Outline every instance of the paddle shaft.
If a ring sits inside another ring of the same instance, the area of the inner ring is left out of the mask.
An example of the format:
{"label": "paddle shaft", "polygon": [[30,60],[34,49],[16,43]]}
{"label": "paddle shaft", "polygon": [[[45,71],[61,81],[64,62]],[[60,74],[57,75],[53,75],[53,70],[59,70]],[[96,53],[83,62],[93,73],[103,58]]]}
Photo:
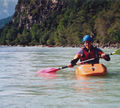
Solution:
{"label": "paddle shaft", "polygon": [[120,55],[120,49],[117,50],[109,54],[110,55],[116,55],[114,54]]}
{"label": "paddle shaft", "polygon": [[[90,58],[92,59],[85,60],[77,64],[75,65],[77,65],[90,61],[94,60],[96,58]],[[68,66],[63,66],[65,67],[60,67],[59,70],[64,69],[70,67]]]}

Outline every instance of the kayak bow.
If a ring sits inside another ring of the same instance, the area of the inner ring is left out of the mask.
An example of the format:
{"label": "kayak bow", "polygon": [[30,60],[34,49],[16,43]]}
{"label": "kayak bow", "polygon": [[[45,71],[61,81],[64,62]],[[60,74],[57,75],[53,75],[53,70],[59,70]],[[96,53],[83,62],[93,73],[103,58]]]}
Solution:
{"label": "kayak bow", "polygon": [[76,75],[79,76],[101,76],[106,75],[107,71],[107,68],[102,64],[85,64],[78,66],[76,69]]}

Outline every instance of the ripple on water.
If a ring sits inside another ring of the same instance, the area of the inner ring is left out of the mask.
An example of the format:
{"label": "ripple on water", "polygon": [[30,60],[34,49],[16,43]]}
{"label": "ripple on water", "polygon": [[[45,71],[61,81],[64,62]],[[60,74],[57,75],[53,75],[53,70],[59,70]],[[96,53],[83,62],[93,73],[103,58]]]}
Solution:
{"label": "ripple on water", "polygon": [[[75,68],[68,68],[58,71],[57,72],[55,77],[43,77],[37,76],[37,71],[48,67],[61,67],[67,65],[74,56],[79,49],[80,48],[70,48],[68,47],[64,48],[60,47],[54,48],[50,48],[44,47],[46,48],[36,47],[0,47],[0,60],[1,64],[0,66],[1,70],[0,75],[0,106],[3,108],[22,108],[20,107],[27,108],[33,108],[42,106],[45,107],[45,106],[50,107],[48,106],[54,107],[59,106],[64,108],[69,107],[75,106],[80,107],[93,107],[98,108],[104,106],[107,108],[114,106],[114,105],[118,107],[120,98],[119,94],[120,86],[119,84],[120,80],[120,64],[119,59],[120,61],[120,56],[113,55],[110,62],[107,62],[103,60],[100,61],[107,66],[108,70],[108,74],[104,77],[93,77],[81,78],[77,79],[75,75]],[[114,49],[102,49],[108,53],[114,51]]]}

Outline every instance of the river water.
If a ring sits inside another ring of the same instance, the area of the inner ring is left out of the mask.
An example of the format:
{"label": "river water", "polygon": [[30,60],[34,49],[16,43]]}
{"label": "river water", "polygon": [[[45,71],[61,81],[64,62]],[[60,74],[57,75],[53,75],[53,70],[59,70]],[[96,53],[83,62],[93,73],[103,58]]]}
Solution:
{"label": "river water", "polygon": [[[109,62],[103,60],[99,60],[102,61],[100,62],[106,65],[108,70],[108,74],[106,76],[100,77],[85,77],[77,79],[75,75],[75,67],[73,68],[69,68],[58,71],[55,75],[48,77],[50,76],[39,76],[37,75],[37,71],[49,67],[61,67],[67,65],[74,56],[79,49],[80,48],[60,47],[50,47],[52,48],[44,47],[0,47],[0,108],[57,108],[74,108],[72,107],[79,108],[102,108],[100,107],[109,108],[119,108],[120,104],[120,56],[118,55],[112,55],[111,57],[111,61]],[[112,48],[114,49],[102,49],[107,53],[108,53],[112,52],[117,49]]]}

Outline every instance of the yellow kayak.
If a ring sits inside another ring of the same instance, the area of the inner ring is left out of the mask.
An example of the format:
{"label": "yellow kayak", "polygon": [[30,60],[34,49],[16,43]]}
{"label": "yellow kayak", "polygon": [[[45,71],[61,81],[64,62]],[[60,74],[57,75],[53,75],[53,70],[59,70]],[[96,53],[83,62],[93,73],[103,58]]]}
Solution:
{"label": "yellow kayak", "polygon": [[107,72],[107,68],[102,64],[83,64],[79,66],[76,68],[76,75],[79,76],[102,76],[106,74]]}

